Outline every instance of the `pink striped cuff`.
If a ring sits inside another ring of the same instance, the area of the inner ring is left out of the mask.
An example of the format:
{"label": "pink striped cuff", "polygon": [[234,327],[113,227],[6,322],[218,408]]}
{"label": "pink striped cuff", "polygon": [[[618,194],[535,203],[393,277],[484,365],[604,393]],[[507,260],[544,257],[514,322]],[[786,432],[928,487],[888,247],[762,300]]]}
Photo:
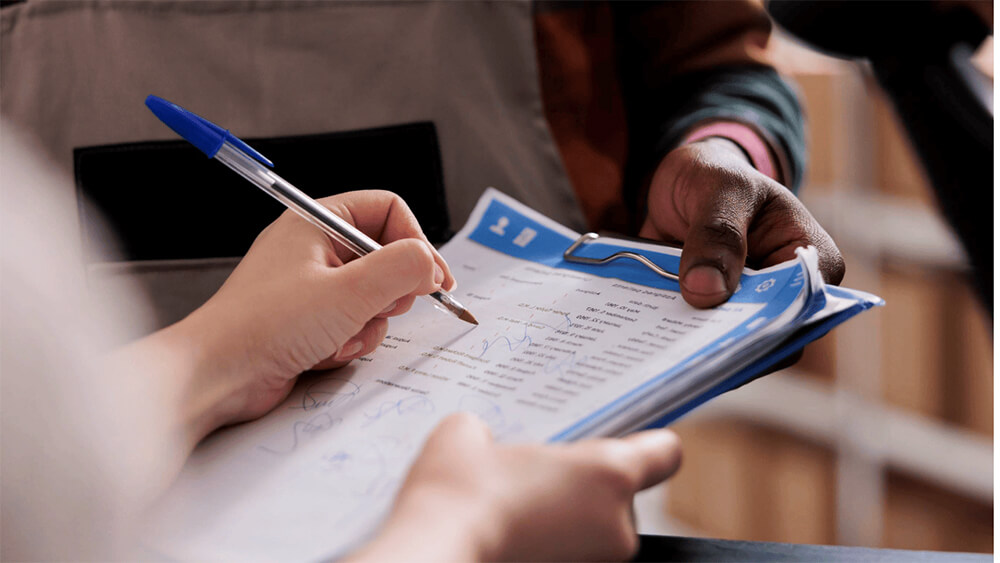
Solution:
{"label": "pink striped cuff", "polygon": [[715,122],[697,128],[684,139],[682,144],[692,143],[710,137],[720,137],[728,139],[739,145],[748,156],[753,166],[762,173],[780,182],[781,180],[778,169],[772,157],[769,147],[760,134],[750,127],[739,122]]}

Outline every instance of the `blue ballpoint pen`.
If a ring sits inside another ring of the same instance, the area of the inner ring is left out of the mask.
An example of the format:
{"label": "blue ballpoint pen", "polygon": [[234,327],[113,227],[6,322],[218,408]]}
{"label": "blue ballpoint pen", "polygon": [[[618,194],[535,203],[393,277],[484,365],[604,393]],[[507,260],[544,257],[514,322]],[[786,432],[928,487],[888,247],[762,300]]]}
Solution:
{"label": "blue ballpoint pen", "polygon": [[[154,114],[168,126],[211,158],[215,158],[264,191],[358,255],[363,256],[378,249],[381,245],[266,167],[274,166],[269,160],[226,130],[197,115],[154,95],[149,95],[145,103]],[[446,291],[440,290],[427,296],[435,307],[472,324],[478,325],[477,320],[467,309]]]}

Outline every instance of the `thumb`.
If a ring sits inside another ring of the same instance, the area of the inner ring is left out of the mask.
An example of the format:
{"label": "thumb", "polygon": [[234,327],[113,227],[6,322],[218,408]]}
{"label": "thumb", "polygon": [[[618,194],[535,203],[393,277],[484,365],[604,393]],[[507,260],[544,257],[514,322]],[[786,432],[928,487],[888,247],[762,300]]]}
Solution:
{"label": "thumb", "polygon": [[726,216],[710,215],[691,221],[684,243],[679,267],[680,285],[683,298],[693,306],[701,308],[711,307],[725,302],[734,292],[739,283],[741,273],[747,257],[747,218],[735,214]]}
{"label": "thumb", "polygon": [[329,270],[329,277],[320,284],[322,296],[314,302],[325,304],[319,312],[325,318],[335,320],[328,330],[339,346],[356,334],[374,317],[393,305],[398,299],[411,295],[428,294],[438,290],[445,274],[437,264],[427,243],[417,239],[400,239],[372,253],[354,260],[342,266]]}
{"label": "thumb", "polygon": [[622,439],[632,447],[635,459],[631,465],[636,472],[635,481],[638,485],[638,489],[643,490],[653,486],[665,480],[675,473],[681,464],[681,453],[679,437],[671,431],[663,429],[645,430],[628,436]]}
{"label": "thumb", "polygon": [[473,414],[466,412],[451,413],[440,422],[427,438],[407,480],[420,480],[434,474],[452,474],[456,471],[460,474],[474,474],[477,464],[481,463],[493,441],[492,435],[487,425]]}
{"label": "thumb", "polygon": [[492,434],[486,423],[472,413],[461,411],[449,415],[441,421],[428,438],[425,447],[427,451],[436,450],[442,448],[450,448],[458,446],[469,447],[485,446],[493,442]]}

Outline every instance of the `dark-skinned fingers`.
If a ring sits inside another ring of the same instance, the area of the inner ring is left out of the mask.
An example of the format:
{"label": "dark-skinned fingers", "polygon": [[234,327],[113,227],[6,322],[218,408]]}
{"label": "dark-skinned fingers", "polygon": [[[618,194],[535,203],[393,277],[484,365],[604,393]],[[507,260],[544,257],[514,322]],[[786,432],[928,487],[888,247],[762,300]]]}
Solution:
{"label": "dark-skinned fingers", "polygon": [[706,308],[723,303],[731,296],[738,284],[747,253],[745,218],[738,217],[715,216],[692,221],[681,256],[679,271],[681,291],[685,301],[695,307]]}
{"label": "dark-skinned fingers", "polygon": [[846,264],[841,253],[831,237],[820,227],[823,237],[815,237],[814,245],[817,249],[819,257],[819,268],[826,284],[839,285],[843,280],[846,273]]}
{"label": "dark-skinned fingers", "polygon": [[813,246],[817,249],[820,271],[826,283],[839,284],[845,275],[845,264],[841,253],[832,238],[793,194],[782,186],[775,184],[772,188],[770,196],[752,225],[748,234],[750,262],[753,267],[766,267],[778,264],[796,258],[795,250],[800,247]]}
{"label": "dark-skinned fingers", "polygon": [[667,238],[673,238],[659,230],[651,218],[647,217],[643,223],[638,233],[638,237],[658,241],[669,242]]}
{"label": "dark-skinned fingers", "polygon": [[747,234],[749,227],[766,201],[764,189],[767,185],[760,183],[757,172],[725,151],[714,146],[704,148],[703,153],[713,155],[689,164],[674,197],[675,208],[688,220],[679,270],[681,290],[684,299],[693,306],[702,308],[711,307],[725,302],[736,289],[746,260],[748,247]]}

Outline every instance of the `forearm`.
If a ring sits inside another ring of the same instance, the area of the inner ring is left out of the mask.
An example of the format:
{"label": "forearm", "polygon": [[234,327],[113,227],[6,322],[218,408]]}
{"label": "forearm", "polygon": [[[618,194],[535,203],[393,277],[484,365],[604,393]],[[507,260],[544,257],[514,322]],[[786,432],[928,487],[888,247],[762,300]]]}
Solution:
{"label": "forearm", "polygon": [[759,171],[794,190],[800,184],[805,168],[804,124],[800,107],[794,93],[769,64],[768,42],[772,26],[761,6],[752,1],[735,2],[683,2],[626,4],[615,7],[616,31],[624,39],[621,58],[625,101],[629,117],[630,167],[625,197],[641,211],[650,174],[658,167],[667,153],[699,136],[699,130],[714,124],[733,124],[740,134],[722,134],[742,147]]}
{"label": "forearm", "polygon": [[159,406],[159,417],[154,426],[158,435],[148,437],[164,446],[159,459],[150,469],[166,482],[171,480],[200,440],[224,423],[234,395],[238,389],[238,380],[223,366],[217,364],[218,355],[215,350],[218,338],[202,320],[202,314],[197,311],[183,320],[113,352],[105,359],[105,367],[115,384],[123,388],[141,388],[139,394],[156,401]]}

